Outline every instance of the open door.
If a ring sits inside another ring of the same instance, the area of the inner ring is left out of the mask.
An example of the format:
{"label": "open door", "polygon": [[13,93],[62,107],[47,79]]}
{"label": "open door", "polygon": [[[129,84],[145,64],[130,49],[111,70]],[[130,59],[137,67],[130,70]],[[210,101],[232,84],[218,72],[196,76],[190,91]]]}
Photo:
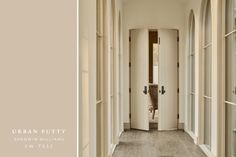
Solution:
{"label": "open door", "polygon": [[178,95],[177,90],[178,86],[177,81],[178,83],[178,71],[177,67],[178,57],[177,59],[178,53],[178,43],[177,39],[178,35],[178,31],[176,30],[164,29],[160,29],[159,31],[158,29],[159,41],[159,84],[158,82],[159,88],[158,96],[159,102],[158,101],[159,109],[159,115],[158,130],[173,130],[177,129],[177,115]]}
{"label": "open door", "polygon": [[145,130],[149,130],[148,109],[148,77],[149,69],[148,71],[149,61],[149,57],[148,59],[149,52],[148,33],[148,29],[139,29],[135,30],[131,30],[131,128],[136,129]]}

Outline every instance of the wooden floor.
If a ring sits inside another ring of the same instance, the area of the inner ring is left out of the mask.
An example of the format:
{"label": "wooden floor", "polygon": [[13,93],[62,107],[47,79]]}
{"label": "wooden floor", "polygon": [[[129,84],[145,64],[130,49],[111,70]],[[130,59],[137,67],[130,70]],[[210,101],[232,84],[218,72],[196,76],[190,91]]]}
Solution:
{"label": "wooden floor", "polygon": [[123,133],[121,136],[119,145],[115,149],[113,157],[206,157],[206,156],[198,146],[194,144],[190,136],[186,133],[182,131],[173,131],[163,132],[153,131],[147,132],[134,130],[130,130]]}

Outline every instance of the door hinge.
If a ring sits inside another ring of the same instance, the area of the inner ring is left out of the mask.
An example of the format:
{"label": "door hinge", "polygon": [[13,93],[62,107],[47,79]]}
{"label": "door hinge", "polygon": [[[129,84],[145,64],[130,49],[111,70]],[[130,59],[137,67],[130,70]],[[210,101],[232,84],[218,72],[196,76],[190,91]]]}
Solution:
{"label": "door hinge", "polygon": [[177,38],[177,42],[179,42],[179,35]]}
{"label": "door hinge", "polygon": [[179,62],[177,62],[177,66],[179,69]]}
{"label": "door hinge", "polygon": [[158,40],[159,46],[160,44],[160,36]]}
{"label": "door hinge", "polygon": [[179,114],[177,114],[177,119],[179,119]]}
{"label": "door hinge", "polygon": [[129,67],[131,67],[131,62],[129,62]]}
{"label": "door hinge", "polygon": [[177,88],[177,93],[179,93],[179,88]]}
{"label": "door hinge", "polygon": [[131,93],[131,88],[129,88],[129,93]]}
{"label": "door hinge", "polygon": [[131,119],[131,113],[129,113],[129,119]]}
{"label": "door hinge", "polygon": [[129,37],[129,42],[131,42],[131,37]]}

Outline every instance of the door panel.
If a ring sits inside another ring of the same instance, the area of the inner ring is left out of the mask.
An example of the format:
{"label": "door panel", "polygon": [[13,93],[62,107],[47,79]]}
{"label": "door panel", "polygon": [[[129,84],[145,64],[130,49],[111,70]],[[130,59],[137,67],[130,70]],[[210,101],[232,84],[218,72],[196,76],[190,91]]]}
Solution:
{"label": "door panel", "polygon": [[146,87],[146,93],[148,90],[148,67],[149,63],[148,56],[149,55],[148,50],[148,29],[139,29],[135,30],[132,30],[131,33],[131,128],[143,130],[149,130],[148,111],[148,95],[143,92],[144,90],[145,85]]}
{"label": "door panel", "polygon": [[162,29],[158,31],[160,43],[159,48],[159,90],[158,94],[159,102],[158,101],[159,109],[159,117],[158,130],[173,130],[177,129],[177,103],[178,99],[177,90],[178,86],[177,85],[178,75],[177,77],[178,72],[177,65],[178,45],[177,40],[178,34],[177,30],[172,30]]}

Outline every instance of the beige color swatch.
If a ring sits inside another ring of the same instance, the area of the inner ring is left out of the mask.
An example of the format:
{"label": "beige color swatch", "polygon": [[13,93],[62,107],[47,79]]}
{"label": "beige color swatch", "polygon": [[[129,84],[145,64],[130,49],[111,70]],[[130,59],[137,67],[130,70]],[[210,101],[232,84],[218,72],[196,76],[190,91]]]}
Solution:
{"label": "beige color swatch", "polygon": [[1,126],[0,137],[0,157],[75,157],[76,155],[76,94],[76,87],[77,43],[76,21],[77,11],[76,0],[0,0],[0,86],[0,122]]}

